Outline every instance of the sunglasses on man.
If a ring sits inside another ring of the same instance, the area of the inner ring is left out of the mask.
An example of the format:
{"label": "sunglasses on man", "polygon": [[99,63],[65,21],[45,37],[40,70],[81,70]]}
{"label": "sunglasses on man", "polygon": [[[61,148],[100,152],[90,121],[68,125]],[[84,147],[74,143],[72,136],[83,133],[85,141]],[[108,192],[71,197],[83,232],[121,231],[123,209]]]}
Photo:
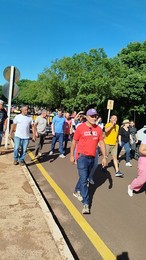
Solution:
{"label": "sunglasses on man", "polygon": [[96,115],[92,115],[89,117],[93,118],[97,118],[98,117],[97,113]]}

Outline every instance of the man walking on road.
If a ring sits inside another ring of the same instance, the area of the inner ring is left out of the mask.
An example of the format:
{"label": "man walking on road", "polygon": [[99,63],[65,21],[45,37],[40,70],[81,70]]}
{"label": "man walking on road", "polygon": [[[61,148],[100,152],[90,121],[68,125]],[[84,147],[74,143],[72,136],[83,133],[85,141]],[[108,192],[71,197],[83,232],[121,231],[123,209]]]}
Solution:
{"label": "man walking on road", "polygon": [[4,105],[4,101],[2,100],[0,100],[0,146],[1,148],[2,138],[5,133],[7,120],[7,113],[3,106]]}
{"label": "man walking on road", "polygon": [[86,117],[87,121],[78,126],[78,127],[75,132],[71,146],[70,159],[70,163],[74,163],[75,159],[74,158],[74,152],[76,147],[76,154],[77,166],[79,177],[79,179],[76,185],[74,194],[73,195],[83,202],[83,206],[82,213],[84,214],[88,214],[90,213],[89,204],[90,203],[89,199],[88,186],[87,188],[88,178],[91,170],[93,166],[96,154],[96,149],[99,142],[101,150],[101,151],[103,155],[102,164],[103,167],[107,166],[106,165],[106,153],[105,144],[103,139],[103,135],[102,131],[100,127],[96,125],[97,115],[97,111],[94,109],[89,109],[86,114]]}
{"label": "man walking on road", "polygon": [[70,118],[70,114],[68,112],[65,114],[65,118],[64,133],[64,151],[65,155],[67,151],[67,146],[68,142],[70,139],[70,135],[72,132],[72,122]]}
{"label": "man walking on road", "polygon": [[61,158],[65,158],[65,157],[63,149],[64,133],[65,121],[65,117],[64,117],[61,109],[58,110],[58,115],[54,116],[51,127],[52,129],[52,133],[53,137],[52,139],[51,152],[50,150],[49,155],[52,155],[54,152],[56,142],[59,141],[59,150],[60,154],[59,157]]}
{"label": "man walking on road", "polygon": [[35,148],[35,158],[37,158],[42,155],[41,153],[46,135],[46,130],[47,122],[46,118],[47,112],[44,108],[41,112],[41,115],[36,118],[34,125],[36,136],[38,138],[37,141]]}
{"label": "man walking on road", "polygon": [[[13,123],[11,127],[10,134],[10,138],[12,138],[12,133],[15,131],[14,144],[14,165],[17,165],[19,160],[19,163],[22,167],[24,164],[24,158],[26,154],[27,148],[29,143],[30,133],[30,126],[32,126],[33,139],[35,142],[36,136],[35,138],[34,124],[32,119],[31,116],[28,115],[28,107],[26,106],[22,106],[21,110],[21,114],[15,116]],[[19,152],[20,146],[21,147],[20,154]],[[16,129],[16,132],[15,130]]]}
{"label": "man walking on road", "polygon": [[110,118],[110,122],[105,125],[105,140],[107,156],[111,153],[113,160],[114,165],[116,173],[115,174],[116,177],[120,177],[123,176],[123,173],[120,172],[119,169],[117,157],[118,147],[118,141],[119,125],[117,123],[117,117],[116,115],[112,115]]}

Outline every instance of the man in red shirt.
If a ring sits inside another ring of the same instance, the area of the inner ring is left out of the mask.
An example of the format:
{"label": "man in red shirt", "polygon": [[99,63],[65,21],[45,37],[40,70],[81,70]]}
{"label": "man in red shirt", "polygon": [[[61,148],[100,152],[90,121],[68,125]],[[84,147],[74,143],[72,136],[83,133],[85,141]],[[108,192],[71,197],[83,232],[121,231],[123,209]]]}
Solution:
{"label": "man in red shirt", "polygon": [[84,214],[88,214],[90,213],[89,204],[89,196],[87,184],[87,180],[90,172],[93,166],[95,157],[96,155],[96,150],[98,143],[100,144],[100,148],[103,155],[102,164],[103,167],[107,166],[106,165],[106,153],[105,144],[103,138],[103,134],[101,128],[97,125],[96,124],[97,116],[97,111],[94,109],[89,109],[86,114],[86,118],[87,120],[84,124],[79,125],[75,132],[71,146],[70,157],[70,163],[74,163],[75,159],[74,158],[74,151],[76,147],[76,154],[77,166],[79,177],[79,179],[76,185],[74,194],[73,195],[83,202],[83,206],[82,213]]}

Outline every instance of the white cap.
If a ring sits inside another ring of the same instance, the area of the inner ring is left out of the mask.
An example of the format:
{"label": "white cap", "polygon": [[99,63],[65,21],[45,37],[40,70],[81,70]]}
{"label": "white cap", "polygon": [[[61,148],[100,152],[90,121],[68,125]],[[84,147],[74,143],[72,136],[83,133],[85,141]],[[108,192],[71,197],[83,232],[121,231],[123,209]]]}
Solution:
{"label": "white cap", "polygon": [[4,104],[4,101],[2,100],[0,100],[0,104]]}

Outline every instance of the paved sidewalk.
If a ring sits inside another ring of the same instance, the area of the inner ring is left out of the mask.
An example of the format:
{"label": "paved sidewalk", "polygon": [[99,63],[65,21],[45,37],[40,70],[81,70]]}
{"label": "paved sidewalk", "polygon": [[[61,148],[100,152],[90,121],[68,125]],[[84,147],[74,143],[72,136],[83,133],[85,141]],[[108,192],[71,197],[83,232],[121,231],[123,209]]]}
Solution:
{"label": "paved sidewalk", "polygon": [[53,218],[42,197],[28,171],[26,167],[27,166],[13,165],[13,151],[11,143],[10,143],[7,150],[4,151],[4,147],[2,147],[4,152],[0,157],[0,239],[0,259],[5,260],[9,259],[14,260],[39,260],[43,259],[47,260],[74,259],[63,238],[60,231]]}

